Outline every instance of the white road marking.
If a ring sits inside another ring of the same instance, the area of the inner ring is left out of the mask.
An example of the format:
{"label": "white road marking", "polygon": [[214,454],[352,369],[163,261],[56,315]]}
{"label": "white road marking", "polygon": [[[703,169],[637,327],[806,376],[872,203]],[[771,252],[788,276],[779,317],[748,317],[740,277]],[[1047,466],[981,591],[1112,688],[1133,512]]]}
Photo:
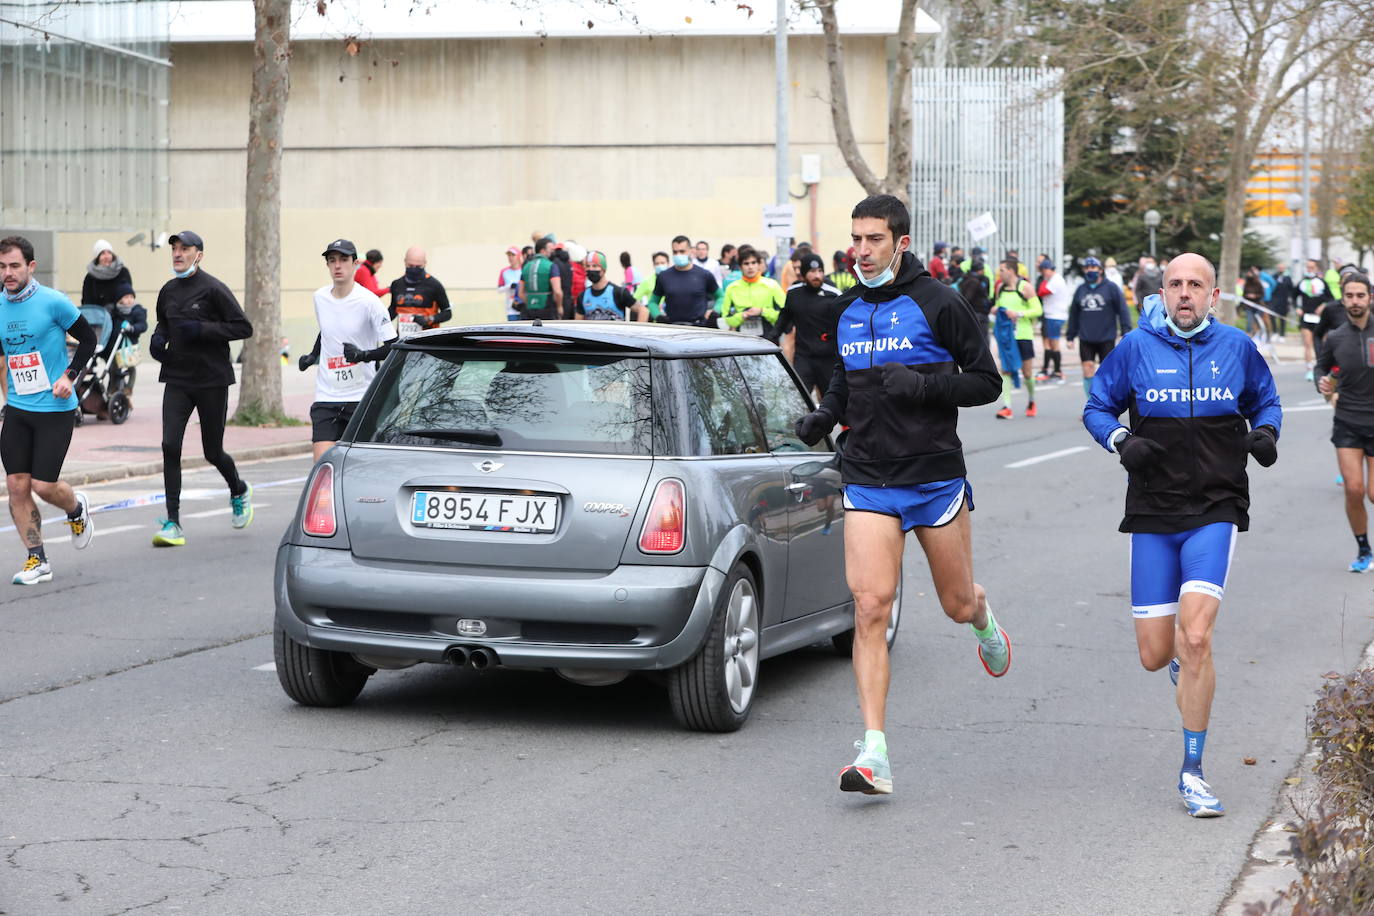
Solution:
{"label": "white road marking", "polygon": [[[148,526],[142,525],[125,525],[108,528],[104,528],[96,527],[92,533],[92,537],[96,537],[146,528]],[[50,544],[66,543],[71,540],[70,534],[59,537],[51,538],[44,538],[45,545]]]}
{"label": "white road marking", "polygon": [[[185,518],[195,519],[230,514],[232,510],[230,507],[226,507],[216,509],[203,511],[186,515]],[[271,504],[265,503],[254,503],[254,509],[268,508]]]}
{"label": "white road marking", "polygon": [[[120,500],[116,502],[90,507],[91,514],[111,512],[162,504],[166,501],[163,492],[155,492]],[[309,479],[308,475],[267,482],[253,485],[254,491],[302,483]],[[196,499],[203,499],[228,496],[228,488],[216,490],[199,490],[185,491],[183,498],[187,498],[186,493],[194,493]],[[65,514],[42,520],[44,525],[65,521]],[[14,531],[15,527],[11,525],[0,528],[0,533]],[[196,514],[186,517],[201,517]],[[264,507],[269,504],[256,504]]]}
{"label": "white road marking", "polygon": [[270,662],[262,665],[256,666],[251,670],[258,671],[268,671],[275,672],[275,662]]}
{"label": "white road marking", "polygon": [[1090,446],[1077,446],[1068,448],[1007,464],[1003,467],[1010,469],[1015,469],[1024,467],[1089,450]]}
{"label": "white road marking", "polygon": [[1329,411],[1333,409],[1330,404],[1321,404],[1319,405],[1288,407],[1283,408],[1283,413],[1286,414],[1300,412],[1323,411]]}

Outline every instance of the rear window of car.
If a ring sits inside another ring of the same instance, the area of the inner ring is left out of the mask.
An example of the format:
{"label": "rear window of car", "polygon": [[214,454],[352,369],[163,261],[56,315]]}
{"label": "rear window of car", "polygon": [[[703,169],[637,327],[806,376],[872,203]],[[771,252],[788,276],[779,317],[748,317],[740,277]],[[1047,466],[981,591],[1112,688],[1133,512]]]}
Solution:
{"label": "rear window of car", "polygon": [[398,350],[378,378],[357,425],[353,441],[416,446],[650,456],[653,452],[653,423],[649,359],[608,356],[497,354],[445,351]]}

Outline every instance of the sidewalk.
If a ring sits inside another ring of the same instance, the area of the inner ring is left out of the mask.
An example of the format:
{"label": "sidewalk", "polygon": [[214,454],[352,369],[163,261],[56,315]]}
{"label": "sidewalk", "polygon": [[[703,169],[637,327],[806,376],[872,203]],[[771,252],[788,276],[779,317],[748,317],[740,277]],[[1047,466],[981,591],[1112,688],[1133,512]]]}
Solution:
{"label": "sidewalk", "polygon": [[[104,480],[161,473],[163,465],[161,449],[161,414],[162,386],[157,380],[158,363],[146,358],[138,365],[138,377],[132,399],[134,406],[125,422],[117,426],[87,413],[81,426],[75,429],[61,477],[76,487]],[[310,453],[311,428],[307,425],[272,428],[228,426],[225,436],[225,450],[237,461]],[[286,415],[306,421],[314,398],[314,372],[299,373],[294,364],[281,368]],[[183,469],[207,466],[201,452],[198,419],[193,415],[183,443]],[[230,417],[236,408],[240,385],[230,386]]]}

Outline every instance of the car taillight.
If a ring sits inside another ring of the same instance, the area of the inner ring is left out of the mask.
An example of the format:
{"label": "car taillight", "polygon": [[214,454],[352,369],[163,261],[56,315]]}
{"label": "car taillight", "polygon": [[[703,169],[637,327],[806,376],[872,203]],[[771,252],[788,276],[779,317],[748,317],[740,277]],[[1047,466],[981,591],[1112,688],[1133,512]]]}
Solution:
{"label": "car taillight", "polygon": [[683,549],[685,538],[685,502],[683,484],[676,479],[663,479],[657,486],[649,508],[639,540],[639,548],[646,553],[676,553]]}
{"label": "car taillight", "polygon": [[303,531],[309,535],[319,537],[332,537],[336,532],[336,522],[333,483],[333,469],[331,464],[325,463],[318,468],[310,487],[302,522]]}

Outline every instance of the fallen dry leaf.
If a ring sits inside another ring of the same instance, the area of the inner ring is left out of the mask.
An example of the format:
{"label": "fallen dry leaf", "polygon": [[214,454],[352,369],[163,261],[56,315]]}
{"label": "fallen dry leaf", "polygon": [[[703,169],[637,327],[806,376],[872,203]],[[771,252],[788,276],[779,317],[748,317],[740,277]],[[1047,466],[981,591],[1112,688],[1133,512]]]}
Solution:
{"label": "fallen dry leaf", "polygon": [[1284,780],[1285,784],[1292,786],[1296,786],[1302,783],[1301,777],[1289,777]]}
{"label": "fallen dry leaf", "polygon": [[1256,758],[1252,757],[1243,757],[1243,764],[1248,766],[1252,766],[1257,764]]}

